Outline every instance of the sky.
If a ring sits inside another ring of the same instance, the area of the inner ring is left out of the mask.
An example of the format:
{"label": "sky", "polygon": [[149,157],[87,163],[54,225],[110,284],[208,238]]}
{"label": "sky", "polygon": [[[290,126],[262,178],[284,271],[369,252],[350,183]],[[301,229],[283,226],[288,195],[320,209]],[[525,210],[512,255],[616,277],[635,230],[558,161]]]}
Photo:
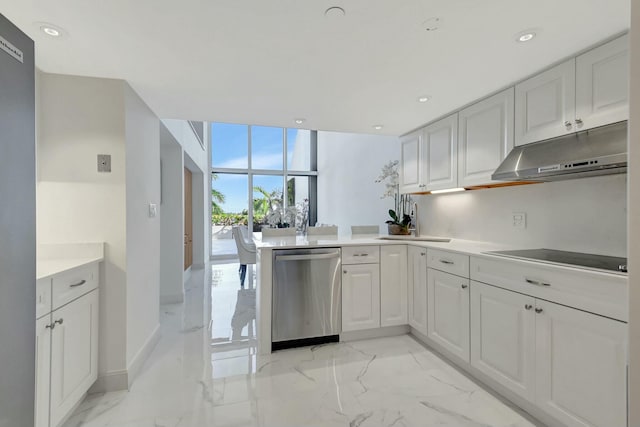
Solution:
{"label": "sky", "polygon": [[[214,168],[237,168],[244,169],[248,167],[248,137],[249,127],[245,125],[218,123],[211,123],[212,151],[212,164]],[[283,129],[274,127],[252,126],[252,168],[271,170],[283,170]],[[226,199],[221,206],[225,212],[238,213],[248,208],[248,179],[246,175],[227,174],[217,173],[218,178],[212,182],[212,187],[225,195]],[[283,175],[277,176],[260,175],[254,177],[254,186],[260,186],[269,192],[283,189]],[[287,162],[290,167],[292,159],[298,129],[286,129],[289,148],[287,155]],[[258,193],[254,197],[261,197]]]}

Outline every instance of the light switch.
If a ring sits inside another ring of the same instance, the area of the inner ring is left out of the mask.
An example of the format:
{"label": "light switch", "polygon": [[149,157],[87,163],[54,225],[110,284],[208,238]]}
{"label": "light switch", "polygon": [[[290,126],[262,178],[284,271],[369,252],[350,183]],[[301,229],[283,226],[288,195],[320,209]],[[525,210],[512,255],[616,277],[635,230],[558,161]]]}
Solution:
{"label": "light switch", "polygon": [[111,155],[105,154],[98,154],[97,159],[97,166],[98,172],[111,172]]}
{"label": "light switch", "polygon": [[149,217],[151,218],[155,218],[157,215],[157,205],[154,203],[150,203],[149,206]]}

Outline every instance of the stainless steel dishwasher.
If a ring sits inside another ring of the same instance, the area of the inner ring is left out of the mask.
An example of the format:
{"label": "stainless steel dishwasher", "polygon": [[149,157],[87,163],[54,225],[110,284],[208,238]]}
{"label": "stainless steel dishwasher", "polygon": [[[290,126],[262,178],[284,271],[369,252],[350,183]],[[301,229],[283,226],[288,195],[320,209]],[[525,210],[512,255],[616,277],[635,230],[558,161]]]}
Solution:
{"label": "stainless steel dishwasher", "polygon": [[305,249],[275,250],[273,255],[272,332],[272,351],[288,348],[338,341],[341,328],[341,248],[316,248]]}

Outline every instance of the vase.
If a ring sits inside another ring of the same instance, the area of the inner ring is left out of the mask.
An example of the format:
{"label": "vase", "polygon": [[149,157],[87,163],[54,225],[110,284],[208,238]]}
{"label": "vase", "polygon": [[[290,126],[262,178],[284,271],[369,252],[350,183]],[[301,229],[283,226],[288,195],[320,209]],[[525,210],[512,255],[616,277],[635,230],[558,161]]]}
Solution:
{"label": "vase", "polygon": [[388,234],[391,235],[409,235],[410,233],[408,227],[404,227],[400,225],[396,224],[388,224]]}

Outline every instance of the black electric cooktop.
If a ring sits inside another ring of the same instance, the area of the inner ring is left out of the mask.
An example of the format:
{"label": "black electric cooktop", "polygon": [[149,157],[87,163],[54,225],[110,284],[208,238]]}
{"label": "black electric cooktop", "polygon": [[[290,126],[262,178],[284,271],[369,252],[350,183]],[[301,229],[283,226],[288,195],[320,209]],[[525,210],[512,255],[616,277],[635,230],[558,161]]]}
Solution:
{"label": "black electric cooktop", "polygon": [[627,273],[627,258],[600,255],[580,253],[546,249],[527,249],[525,250],[495,251],[490,251],[485,253],[528,260],[533,260],[596,269]]}

